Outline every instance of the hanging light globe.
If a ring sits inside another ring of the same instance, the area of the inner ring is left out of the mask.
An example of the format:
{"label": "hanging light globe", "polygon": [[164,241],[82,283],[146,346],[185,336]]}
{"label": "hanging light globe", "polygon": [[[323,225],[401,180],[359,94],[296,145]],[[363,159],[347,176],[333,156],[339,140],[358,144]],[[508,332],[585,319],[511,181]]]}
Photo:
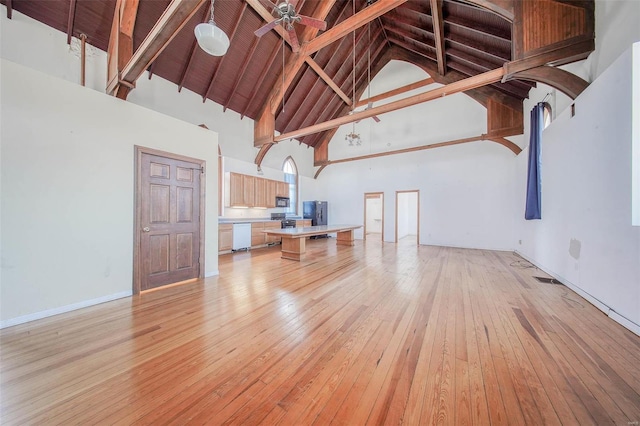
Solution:
{"label": "hanging light globe", "polygon": [[212,0],[211,3],[211,16],[209,22],[205,23],[201,23],[196,26],[194,32],[199,45],[205,52],[213,56],[221,56],[225,54],[229,48],[230,42],[228,36],[214,23],[214,1]]}

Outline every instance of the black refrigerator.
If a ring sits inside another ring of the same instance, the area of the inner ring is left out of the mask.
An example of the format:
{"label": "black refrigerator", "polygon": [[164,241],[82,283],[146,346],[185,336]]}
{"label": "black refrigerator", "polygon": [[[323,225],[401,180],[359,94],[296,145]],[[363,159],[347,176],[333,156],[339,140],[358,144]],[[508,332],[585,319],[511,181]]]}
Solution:
{"label": "black refrigerator", "polygon": [[[303,219],[311,219],[312,223],[310,224],[313,226],[323,225],[327,225],[328,219],[328,209],[326,201],[303,201]],[[326,234],[317,236],[316,238],[325,238],[328,236]]]}

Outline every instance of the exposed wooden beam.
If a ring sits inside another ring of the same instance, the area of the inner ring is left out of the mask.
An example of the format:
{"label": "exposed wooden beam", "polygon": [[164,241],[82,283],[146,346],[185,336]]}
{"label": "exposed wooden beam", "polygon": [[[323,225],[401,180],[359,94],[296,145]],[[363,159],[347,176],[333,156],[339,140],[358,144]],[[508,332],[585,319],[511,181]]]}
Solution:
{"label": "exposed wooden beam", "polygon": [[73,33],[74,23],[75,19],[76,5],[77,1],[75,0],[70,0],[69,6],[69,10],[67,28],[67,44],[70,44]]}
{"label": "exposed wooden beam", "polygon": [[[315,116],[316,109],[324,107],[320,102],[316,102],[314,106],[311,111],[302,123],[302,126],[311,117]],[[345,53],[338,58],[339,63],[345,63],[352,54],[351,49],[344,49]],[[366,34],[366,31],[361,31],[359,35],[357,35],[356,40],[356,45],[358,45],[362,39]],[[344,78],[340,84],[340,85],[344,85],[350,78],[350,74],[344,76]],[[324,98],[329,87],[326,87],[319,99]],[[346,37],[340,40],[340,46],[347,41],[348,44],[348,39]],[[328,113],[327,107],[325,109],[324,113]],[[371,57],[375,59],[376,54]],[[322,121],[323,114],[320,115]],[[380,48],[384,46],[381,43]],[[335,50],[334,54],[339,50]],[[379,35],[379,32],[376,33]]]}
{"label": "exposed wooden beam", "polygon": [[367,105],[369,102],[373,103],[414,90],[434,83],[435,82],[433,78],[427,78],[389,91],[388,91],[370,98],[364,99],[356,103],[355,108],[362,106]]}
{"label": "exposed wooden beam", "polygon": [[359,12],[335,26],[309,42],[305,47],[306,54],[311,54],[325,47],[350,33],[354,30],[362,26],[393,9],[405,3],[408,0],[379,0],[371,6],[365,8]]}
{"label": "exposed wooden beam", "polygon": [[107,80],[108,82],[107,93],[114,95],[119,98],[125,99],[130,89],[134,87],[134,84],[122,81],[121,76],[121,72],[133,56],[133,35],[138,8],[139,4],[139,0],[118,0],[116,4],[111,30],[108,49],[107,68]]}
{"label": "exposed wooden beam", "polygon": [[433,26],[435,41],[436,52],[438,67],[438,71],[440,75],[446,75],[446,66],[445,43],[444,31],[443,6],[443,0],[430,0],[431,9],[431,13],[433,21]]}
{"label": "exposed wooden beam", "polygon": [[348,105],[352,104],[351,100],[326,73],[312,58],[306,56],[305,60],[307,63],[330,88]]}
{"label": "exposed wooden beam", "polygon": [[589,83],[581,78],[562,69],[548,66],[542,66],[536,68],[516,73],[510,76],[506,81],[510,81],[515,79],[529,81],[540,82],[546,84],[559,90],[571,98],[574,99],[588,87]]}
{"label": "exposed wooden beam", "polygon": [[[482,135],[471,137],[430,144],[383,152],[376,153],[353,157],[345,158],[334,160],[329,160],[320,167],[323,169],[329,165],[363,160],[388,156],[401,154],[456,145],[480,141],[490,141],[495,142],[511,150],[514,154],[518,155],[522,151],[521,148],[512,142],[506,139],[497,137],[493,137],[488,134],[482,134]],[[314,178],[317,178],[321,170],[319,170],[316,174]]]}
{"label": "exposed wooden beam", "polygon": [[539,54],[530,56],[527,58],[504,63],[505,74],[502,81],[510,80],[514,74],[534,68],[550,64],[555,65],[568,63],[572,61],[586,58],[595,48],[595,44],[594,39],[588,39],[583,41],[558,43],[555,47],[551,47],[546,49]]}
{"label": "exposed wooden beam", "polygon": [[[482,23],[456,16],[449,15],[446,20],[448,25],[464,29],[464,30],[473,32],[482,36],[486,36],[503,43],[511,43],[511,35],[509,30],[501,30],[496,28],[492,28]],[[463,3],[455,3],[459,5]]]}
{"label": "exposed wooden beam", "polygon": [[[301,38],[301,49],[296,53],[292,54],[284,68],[284,79],[281,79],[282,83],[274,86],[268,98],[268,107],[274,115],[287,90],[302,66],[305,62],[305,58],[313,52],[308,52],[306,48],[308,40],[316,36],[319,31],[317,28],[311,28],[307,31],[305,31],[303,37],[309,37],[309,39],[305,38]],[[325,20],[330,10],[329,5],[332,6],[335,0],[327,0],[325,6],[318,11],[318,14],[312,17],[321,20]],[[246,0],[249,1],[257,1],[255,0]]]}
{"label": "exposed wooden beam", "polygon": [[259,151],[255,158],[254,163],[259,166],[260,166],[264,158],[268,152],[274,144],[275,143],[266,143],[261,146]]}
{"label": "exposed wooden beam", "polygon": [[502,68],[490,71],[465,79],[454,82],[436,89],[377,107],[355,113],[351,115],[340,117],[321,123],[274,137],[274,141],[279,141],[292,138],[298,138],[310,134],[326,130],[357,121],[418,104],[449,95],[500,81],[505,71]]}
{"label": "exposed wooden beam", "polygon": [[[219,59],[218,64],[213,73],[210,80],[207,90],[203,96],[203,104],[207,100],[213,88],[215,80],[218,75],[218,71],[222,66],[225,62],[225,61],[229,56],[226,55]],[[230,43],[232,44],[240,24],[243,16],[247,8],[247,3],[244,3],[242,7],[239,16],[235,19],[235,24],[229,36]]]}
{"label": "exposed wooden beam", "polygon": [[[303,127],[310,117],[315,117],[317,109],[324,105],[322,100],[326,97],[329,87],[324,85],[324,88],[319,96],[313,98],[309,96],[307,97],[299,97],[304,99],[301,105],[308,102],[312,102],[313,104],[309,113],[303,117],[297,116],[281,131],[285,132],[289,130]],[[329,59],[326,63],[325,68],[330,69],[335,65],[335,60],[339,64],[343,64],[351,54],[350,49],[342,49],[343,44],[351,42],[348,37],[345,37],[338,42],[338,45],[331,49],[331,55]],[[367,32],[361,31],[359,35],[356,38],[356,46],[366,33]],[[311,89],[308,93],[315,93],[314,90],[321,80],[316,78],[316,81]],[[380,29],[377,29],[375,38],[381,33]],[[348,77],[346,77],[342,82],[343,85]],[[337,55],[339,52],[343,52],[341,55]]]}
{"label": "exposed wooden beam", "polygon": [[[179,81],[178,88],[178,92],[181,92],[181,90],[184,86],[185,81],[192,64],[193,58],[194,58],[196,49],[198,48],[197,40],[194,36],[191,47],[190,52],[187,63],[183,70]],[[205,24],[208,20],[210,15],[211,7],[210,2],[206,8],[201,21]]]}
{"label": "exposed wooden beam", "polygon": [[[120,78],[115,83],[111,83],[107,88],[107,92],[112,94],[118,83],[123,83],[128,86],[135,87],[135,82],[147,68],[167,46],[171,41],[196,12],[207,0],[172,0],[172,1],[140,45],[127,64],[122,70]],[[124,96],[125,99],[128,91]]]}
{"label": "exposed wooden beam", "polygon": [[327,166],[327,164],[322,164],[316,172],[314,176],[314,179],[317,179],[319,175]]}
{"label": "exposed wooden beam", "polygon": [[255,37],[252,42],[251,46],[240,68],[240,72],[236,76],[231,90],[223,106],[223,112],[225,112],[232,98],[236,91],[239,84],[248,68],[248,64],[254,53],[258,45],[260,38]]}
{"label": "exposed wooden beam", "polygon": [[7,17],[8,19],[12,19],[12,9],[13,11],[12,4],[12,0],[6,0]]}

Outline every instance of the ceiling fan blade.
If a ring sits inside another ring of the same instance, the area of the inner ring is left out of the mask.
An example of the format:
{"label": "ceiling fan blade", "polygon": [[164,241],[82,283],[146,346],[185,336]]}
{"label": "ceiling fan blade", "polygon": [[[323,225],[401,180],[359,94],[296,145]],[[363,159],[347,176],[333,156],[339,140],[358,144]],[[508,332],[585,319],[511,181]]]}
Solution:
{"label": "ceiling fan blade", "polygon": [[297,15],[301,24],[322,30],[326,30],[327,24],[326,22],[318,19],[313,18],[303,15]]}
{"label": "ceiling fan blade", "polygon": [[294,53],[298,52],[300,47],[297,35],[295,31],[295,28],[291,25],[287,30],[289,37],[292,50]]}
{"label": "ceiling fan blade", "polygon": [[281,21],[281,19],[276,19],[268,23],[254,32],[254,33],[257,37],[261,37],[262,36],[272,29],[276,27]]}

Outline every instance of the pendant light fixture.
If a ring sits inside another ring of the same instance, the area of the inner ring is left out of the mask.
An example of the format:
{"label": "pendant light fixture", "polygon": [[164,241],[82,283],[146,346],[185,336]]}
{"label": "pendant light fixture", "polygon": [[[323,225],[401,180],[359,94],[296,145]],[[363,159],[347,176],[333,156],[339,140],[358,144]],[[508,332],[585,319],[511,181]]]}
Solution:
{"label": "pendant light fixture", "polygon": [[194,32],[199,45],[205,52],[213,56],[221,56],[225,54],[229,48],[230,42],[228,36],[214,23],[214,0],[211,0],[211,15],[210,20],[206,23],[201,23],[196,26]]}

